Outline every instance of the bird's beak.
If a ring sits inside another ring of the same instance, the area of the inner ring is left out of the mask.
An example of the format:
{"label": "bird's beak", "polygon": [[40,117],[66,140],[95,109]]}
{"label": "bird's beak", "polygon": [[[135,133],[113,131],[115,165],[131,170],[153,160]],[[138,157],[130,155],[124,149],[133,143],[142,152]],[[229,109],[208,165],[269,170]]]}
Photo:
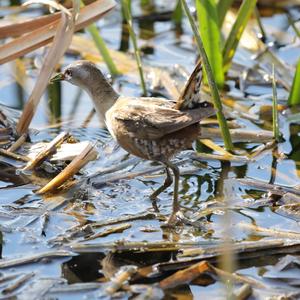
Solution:
{"label": "bird's beak", "polygon": [[52,84],[59,81],[65,80],[65,75],[62,73],[57,73],[57,74],[53,76],[50,80],[50,84]]}

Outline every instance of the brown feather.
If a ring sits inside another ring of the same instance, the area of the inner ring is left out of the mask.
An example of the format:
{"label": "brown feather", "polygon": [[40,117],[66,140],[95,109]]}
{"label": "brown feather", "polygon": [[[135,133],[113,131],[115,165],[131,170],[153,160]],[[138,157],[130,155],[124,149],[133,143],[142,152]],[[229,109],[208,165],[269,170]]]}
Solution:
{"label": "brown feather", "polygon": [[[158,139],[169,134],[180,130],[193,124],[198,122],[202,119],[215,113],[213,107],[204,107],[183,111],[172,108],[173,103],[159,98],[149,101],[149,98],[138,98],[129,100],[125,97],[121,97],[117,100],[116,109],[114,109],[109,117],[115,123],[122,123],[121,127],[125,126],[129,134],[137,138],[144,139]],[[112,124],[114,128],[117,124]]]}
{"label": "brown feather", "polygon": [[188,80],[181,94],[176,103],[175,108],[179,110],[184,110],[196,108],[199,103],[201,102],[200,95],[200,90],[203,77],[203,70],[202,63],[201,59],[200,59]]}

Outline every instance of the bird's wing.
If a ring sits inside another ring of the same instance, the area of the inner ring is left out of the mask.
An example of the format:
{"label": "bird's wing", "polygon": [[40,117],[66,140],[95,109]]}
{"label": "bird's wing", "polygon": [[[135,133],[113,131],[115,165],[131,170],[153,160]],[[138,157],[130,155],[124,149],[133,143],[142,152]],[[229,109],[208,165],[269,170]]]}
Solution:
{"label": "bird's wing", "polygon": [[202,62],[200,58],[194,70],[188,80],[180,96],[177,101],[175,108],[179,110],[184,110],[196,108],[198,107],[199,103],[201,103],[200,92],[201,85],[203,77],[203,73]]}
{"label": "bird's wing", "polygon": [[[182,111],[172,108],[173,104],[167,103],[165,99],[163,102],[157,102],[157,100],[152,102],[153,98],[149,99],[149,101],[145,100],[127,101],[124,101],[122,106],[122,100],[112,113],[112,117],[118,122],[121,122],[128,132],[135,137],[143,139],[157,139],[166,135],[184,128],[199,121],[204,118],[213,114],[214,112],[213,108],[209,107],[203,107],[186,111]],[[162,105],[164,101],[167,105]]]}

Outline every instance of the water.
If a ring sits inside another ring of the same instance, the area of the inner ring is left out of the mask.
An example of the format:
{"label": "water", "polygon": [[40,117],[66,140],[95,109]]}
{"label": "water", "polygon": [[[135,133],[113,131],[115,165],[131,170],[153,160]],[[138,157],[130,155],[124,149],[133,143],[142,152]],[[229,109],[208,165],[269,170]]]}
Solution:
{"label": "water", "polygon": [[[92,103],[86,94],[77,88],[66,83],[48,88],[31,123],[32,132],[31,139],[33,143],[51,139],[63,130],[68,131],[78,140],[95,142],[100,156],[82,170],[82,175],[90,175],[98,170],[116,167],[113,171],[78,185],[68,193],[51,197],[35,195],[34,191],[39,185],[30,175],[17,173],[23,164],[1,157],[0,188],[0,215],[3,240],[1,252],[3,258],[9,259],[59,249],[70,249],[70,243],[84,241],[83,235],[70,236],[72,228],[95,222],[101,222],[130,215],[141,215],[154,210],[148,195],[165,180],[162,171],[129,179],[126,175],[156,166],[156,164],[135,159],[116,146],[105,129],[99,128],[99,120],[94,116],[86,128],[82,128],[82,123],[92,108]],[[297,112],[288,110],[280,115],[280,128],[285,140],[274,148],[266,150],[254,160],[249,162],[223,162],[216,160],[192,160],[192,150],[179,154],[177,160],[187,159],[180,167],[182,174],[180,184],[180,202],[190,217],[206,212],[199,227],[185,225],[172,230],[161,227],[162,222],[155,218],[144,218],[123,222],[131,225],[124,231],[97,238],[87,243],[113,243],[117,241],[137,242],[144,241],[153,242],[157,241],[213,243],[223,241],[224,236],[229,235],[231,240],[235,242],[264,240],[264,235],[238,227],[242,223],[251,224],[271,229],[297,232],[299,219],[293,210],[288,216],[277,211],[278,205],[270,200],[265,190],[239,184],[236,178],[249,178],[269,183],[293,187],[299,184],[299,118],[291,119]],[[75,292],[51,292],[51,286],[62,280],[70,284],[85,282],[104,282],[104,273],[110,272],[114,265],[135,264],[141,267],[175,259],[175,253],[165,252],[132,254],[129,250],[115,255],[108,266],[103,267],[104,258],[108,259],[108,251],[99,249],[98,253],[79,254],[73,257],[55,258],[1,270],[3,275],[34,272],[34,277],[16,292],[26,293],[32,288],[32,295],[39,295],[36,286],[46,286],[46,299],[92,299],[101,297],[101,289]],[[157,4],[158,14],[149,21],[136,18],[135,26],[145,65],[171,69],[176,63],[187,71],[177,75],[182,85],[186,76],[193,68],[197,55],[193,44],[191,31],[186,20],[182,25],[182,35],[175,30],[172,22],[168,17],[169,5]],[[23,108],[36,78],[37,70],[35,66],[39,65],[44,53],[40,50],[22,59],[0,66],[2,77],[0,83],[0,103],[18,110]],[[246,114],[257,114],[262,108],[271,106],[271,88],[269,84],[262,87],[246,81],[245,94],[236,83],[235,88],[243,97],[236,101],[246,110]],[[127,51],[126,41],[122,35],[120,14],[117,10],[98,23],[103,37],[111,49]],[[168,291],[165,298],[198,299],[202,294],[208,299],[224,298],[224,284],[219,281],[205,288],[195,284]],[[269,284],[259,273],[262,267],[268,268],[278,262],[280,257],[266,256],[264,260],[250,259],[245,267],[241,262],[237,267],[237,271]],[[114,87],[123,94],[139,96],[141,91],[136,73],[128,72],[114,81]],[[271,123],[266,113],[261,113],[260,122],[251,121],[238,113],[237,122],[259,132],[262,128],[270,131]],[[172,188],[159,196],[158,207],[162,215],[169,216],[171,209]],[[235,143],[235,147],[249,153],[262,143],[252,142],[248,143]],[[280,21],[283,15],[263,17],[263,22],[267,25],[276,20],[275,29],[281,32]],[[272,48],[284,61],[287,48]],[[298,53],[288,54],[287,63],[296,62]],[[289,282],[274,278],[285,290],[290,288]],[[115,225],[93,228],[95,234]],[[79,55],[67,55],[65,63],[77,59]],[[140,15],[142,10],[135,3],[133,15]],[[49,210],[49,222],[43,223],[44,215]],[[130,299],[130,294],[121,294],[120,299]],[[224,208],[226,201],[230,208],[227,215]],[[135,62],[129,58],[130,68],[134,68]],[[168,95],[164,89],[153,92]],[[285,89],[280,89],[282,98],[286,97]],[[28,15],[37,15],[40,10],[34,10]],[[200,148],[206,152],[211,153],[203,144]],[[166,11],[166,19],[162,19],[161,11]],[[133,48],[129,42],[130,57]],[[150,87],[151,81],[148,75],[147,83]],[[241,63],[237,54],[236,64]],[[117,169],[121,162],[125,166]],[[4,287],[5,283],[0,283],[0,288]],[[116,176],[123,176],[119,181]],[[251,100],[243,100],[244,96]],[[225,222],[225,215],[229,221]]]}

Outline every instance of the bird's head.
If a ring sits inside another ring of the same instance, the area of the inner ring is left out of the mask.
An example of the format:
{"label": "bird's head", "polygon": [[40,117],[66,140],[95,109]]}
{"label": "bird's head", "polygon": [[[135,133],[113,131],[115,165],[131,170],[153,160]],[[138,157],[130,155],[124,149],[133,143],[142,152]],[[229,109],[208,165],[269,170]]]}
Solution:
{"label": "bird's head", "polygon": [[67,66],[64,70],[56,75],[50,79],[50,84],[59,81],[66,81],[72,84],[80,87],[84,89],[89,90],[95,86],[95,84],[99,83],[102,81],[107,82],[104,76],[94,63],[83,60],[79,60],[81,61],[76,61]]}

